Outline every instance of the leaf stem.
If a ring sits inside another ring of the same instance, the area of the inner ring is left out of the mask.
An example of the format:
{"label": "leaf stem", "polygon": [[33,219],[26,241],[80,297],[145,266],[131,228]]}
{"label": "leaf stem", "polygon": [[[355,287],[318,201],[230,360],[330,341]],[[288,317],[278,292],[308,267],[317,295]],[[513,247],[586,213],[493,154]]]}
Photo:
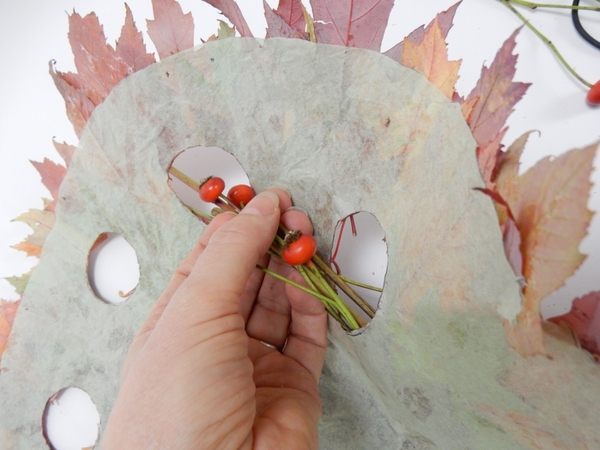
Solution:
{"label": "leaf stem", "polygon": [[337,275],[339,278],[348,284],[359,287],[378,292],[382,292],[383,290],[384,289],[378,287],[366,284],[346,277],[339,275]]}
{"label": "leaf stem", "polygon": [[535,27],[518,11],[514,8],[510,2],[515,0],[501,0],[499,1],[508,8],[522,20],[524,24],[536,34],[551,50],[567,70],[577,79],[582,83],[588,87],[593,85],[587,81],[580,76],[567,62],[552,42]]}
{"label": "leaf stem", "polygon": [[523,0],[508,0],[512,3],[520,5],[531,9],[544,8],[568,9],[573,10],[581,10],[600,11],[600,7],[586,6],[563,5],[561,4],[551,4],[531,2]]}
{"label": "leaf stem", "polygon": [[317,255],[315,255],[312,260],[326,275],[330,279],[363,310],[368,317],[373,318],[375,314],[374,309],[361,297],[343,280]]}

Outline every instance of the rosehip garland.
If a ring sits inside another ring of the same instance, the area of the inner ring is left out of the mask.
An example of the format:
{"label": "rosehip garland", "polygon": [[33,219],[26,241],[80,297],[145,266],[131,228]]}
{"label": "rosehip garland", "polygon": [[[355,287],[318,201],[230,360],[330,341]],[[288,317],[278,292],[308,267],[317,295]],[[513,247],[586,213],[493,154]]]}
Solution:
{"label": "rosehip garland", "polygon": [[[317,244],[314,236],[304,234],[296,230],[289,230],[280,223],[278,232],[269,250],[269,255],[281,259],[295,268],[302,276],[308,287],[296,283],[262,266],[256,267],[263,272],[292,285],[320,299],[331,316],[339,322],[344,330],[349,331],[359,329],[367,324],[365,320],[348,306],[331,285],[333,284],[343,291],[368,317],[373,318],[376,311],[350,286],[357,286],[381,292],[382,289],[345,278],[334,272],[329,265],[322,260],[316,252]],[[226,211],[237,213],[255,196],[255,191],[248,185],[238,185],[231,188],[226,196],[224,196],[225,182],[219,177],[209,177],[198,183],[171,165],[169,173],[199,193],[201,200],[217,205],[209,215],[187,205],[192,212],[206,223],[210,222],[214,216]]]}

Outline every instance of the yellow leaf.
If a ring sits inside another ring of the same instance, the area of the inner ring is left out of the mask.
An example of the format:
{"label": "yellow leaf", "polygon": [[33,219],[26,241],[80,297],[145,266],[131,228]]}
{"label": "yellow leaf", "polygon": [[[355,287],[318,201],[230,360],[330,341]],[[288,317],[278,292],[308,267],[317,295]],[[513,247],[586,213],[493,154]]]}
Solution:
{"label": "yellow leaf", "polygon": [[402,63],[424,74],[428,80],[437,86],[447,98],[452,99],[454,92],[454,87],[458,78],[458,71],[462,60],[453,61],[449,61],[447,52],[446,43],[439,25],[437,17],[431,26],[426,31],[423,40],[417,44],[408,40],[404,44],[402,55]]}

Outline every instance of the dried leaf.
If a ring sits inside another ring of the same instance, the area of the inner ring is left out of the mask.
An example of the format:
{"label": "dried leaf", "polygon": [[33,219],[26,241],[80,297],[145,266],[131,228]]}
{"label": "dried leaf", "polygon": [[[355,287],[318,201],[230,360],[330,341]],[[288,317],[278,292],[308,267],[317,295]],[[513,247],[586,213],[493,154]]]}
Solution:
{"label": "dried leaf", "polygon": [[211,35],[207,40],[202,42],[214,41],[218,39],[222,39],[235,36],[235,28],[230,26],[224,21],[218,20],[219,24],[219,28],[216,34]]}
{"label": "dried leaf", "polygon": [[3,353],[7,346],[8,337],[12,328],[17,311],[20,301],[12,302],[10,301],[0,300],[0,359]]}
{"label": "dried leaf", "polygon": [[231,22],[242,37],[253,37],[249,27],[238,6],[234,0],[204,0],[204,1],[217,9]]}
{"label": "dried leaf", "polygon": [[417,45],[421,43],[426,33],[433,25],[437,18],[437,26],[439,26],[443,39],[445,40],[453,24],[454,16],[458,7],[463,2],[461,0],[449,8],[449,9],[438,14],[435,19],[430,22],[426,28],[422,25],[413,31],[399,43],[384,53],[385,55],[402,64],[402,54],[405,42],[409,41]]}
{"label": "dried leaf", "polygon": [[288,25],[293,29],[306,37],[306,33],[305,32],[307,23],[305,17],[301,0],[280,0],[277,9],[273,12],[277,15]]}
{"label": "dried leaf", "polygon": [[454,87],[458,78],[458,71],[460,67],[461,60],[453,61],[448,61],[447,47],[438,23],[437,17],[433,22],[433,26],[429,27],[420,43],[416,44],[410,41],[405,42],[402,54],[402,63],[424,74],[428,80],[437,86],[447,98],[452,99],[454,92]]}
{"label": "dried leaf", "polygon": [[76,148],[75,147],[64,142],[62,144],[58,142],[53,140],[54,147],[65,162],[67,169],[70,165]]}
{"label": "dried leaf", "polygon": [[467,97],[465,101],[471,101],[475,98],[479,98],[470,115],[468,121],[478,146],[483,147],[496,138],[505,125],[506,120],[513,111],[513,107],[522,97],[530,85],[529,83],[518,83],[512,81],[518,56],[511,54],[516,44],[515,39],[519,29],[506,40],[489,68],[483,66],[480,78],[475,87]]}
{"label": "dried leaf", "polygon": [[566,323],[575,334],[582,348],[592,353],[598,362],[600,362],[600,291],[595,291],[574,300],[570,312],[564,315],[556,317],[550,319],[550,321],[559,325]]}
{"label": "dried leaf", "polygon": [[95,104],[81,91],[74,87],[65,80],[65,74],[54,70],[53,61],[49,62],[49,71],[55,85],[65,101],[67,116],[73,125],[75,133],[79,137],[86,123],[95,107]]}
{"label": "dried leaf", "polygon": [[20,295],[24,292],[32,272],[31,269],[29,272],[20,276],[6,277],[5,279],[15,288],[16,292]]}
{"label": "dried leaf", "polygon": [[64,74],[65,80],[72,86],[86,95],[95,106],[101,103],[115,86],[128,74],[128,70],[124,62],[118,58],[114,49],[106,43],[106,37],[95,13],[91,13],[82,18],[79,14],[74,12],[69,18],[69,40],[74,56],[77,74]]}
{"label": "dried leaf", "polygon": [[55,215],[53,211],[32,209],[18,217],[12,220],[23,222],[27,224],[33,229],[33,233],[27,237],[24,242],[13,246],[13,248],[26,252],[30,256],[40,256],[45,240],[55,223]]}
{"label": "dried leaf", "polygon": [[504,250],[507,259],[517,277],[523,279],[522,266],[523,268],[523,257],[520,249],[521,243],[521,237],[516,222],[509,205],[503,197],[497,192],[489,188],[477,188],[494,200],[503,237]]}
{"label": "dried leaf", "polygon": [[182,8],[176,0],[152,0],[154,20],[147,20],[147,25],[148,33],[156,47],[159,57],[163,59],[171,55],[193,47],[194,43],[194,25],[193,18],[190,12],[183,14]]}
{"label": "dried leaf", "polygon": [[125,23],[121,30],[121,34],[116,44],[116,55],[126,66],[129,75],[148,66],[156,61],[153,54],[147,53],[145,45],[143,41],[142,33],[138,31],[135,25],[131,11],[127,4],[125,4],[126,14]]}
{"label": "dried leaf", "polygon": [[482,175],[487,187],[494,190],[495,186],[494,179],[502,146],[501,142],[508,128],[504,128],[495,138],[486,145],[482,147],[477,147],[476,152],[477,159]]}
{"label": "dried leaf", "polygon": [[66,174],[66,168],[46,158],[44,158],[43,162],[30,161],[32,164],[40,174],[42,178],[42,182],[44,185],[50,192],[52,200],[44,209],[48,211],[54,211],[55,206],[58,198],[58,192],[60,185]]}
{"label": "dried leaf", "polygon": [[352,47],[357,47],[380,51],[383,36],[393,4],[393,0],[349,0],[341,2],[337,0],[311,0],[314,22],[315,33],[317,42]]}
{"label": "dried leaf", "polygon": [[563,285],[565,280],[575,272],[585,258],[578,250],[581,241],[586,235],[593,213],[586,207],[591,186],[590,177],[596,152],[597,144],[578,150],[572,150],[554,159],[546,158],[540,161],[523,175],[518,176],[518,161],[526,136],[516,146],[512,146],[506,154],[499,169],[497,181],[498,192],[508,202],[522,237],[521,250],[523,257],[523,274],[526,280],[523,308],[518,317],[518,323],[514,326],[506,324],[507,335],[514,348],[524,355],[544,354],[540,310],[540,304],[542,299]]}
{"label": "dried leaf", "polygon": [[267,3],[263,0],[266,21],[267,23],[266,38],[282,37],[283,38],[298,38],[307,39],[305,35],[293,28],[281,17],[272,10]]}

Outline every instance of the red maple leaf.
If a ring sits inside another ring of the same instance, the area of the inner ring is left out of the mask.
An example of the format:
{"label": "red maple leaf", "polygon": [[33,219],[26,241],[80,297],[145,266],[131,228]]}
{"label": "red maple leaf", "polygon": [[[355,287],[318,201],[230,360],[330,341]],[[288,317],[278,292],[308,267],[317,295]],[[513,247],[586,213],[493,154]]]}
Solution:
{"label": "red maple leaf", "polygon": [[194,23],[191,13],[183,14],[181,7],[175,0],[152,0],[154,20],[146,20],[148,33],[154,44],[161,59],[165,58],[171,55],[193,47],[194,43]]}
{"label": "red maple leaf", "polygon": [[335,0],[311,0],[311,4],[314,18],[314,27],[317,42],[352,47],[356,47],[380,51],[382,41],[394,0],[349,0],[342,2]]}
{"label": "red maple leaf", "polygon": [[566,323],[577,337],[581,347],[593,354],[597,362],[600,362],[600,291],[595,291],[574,300],[570,312],[550,319],[550,321],[557,324]]}

